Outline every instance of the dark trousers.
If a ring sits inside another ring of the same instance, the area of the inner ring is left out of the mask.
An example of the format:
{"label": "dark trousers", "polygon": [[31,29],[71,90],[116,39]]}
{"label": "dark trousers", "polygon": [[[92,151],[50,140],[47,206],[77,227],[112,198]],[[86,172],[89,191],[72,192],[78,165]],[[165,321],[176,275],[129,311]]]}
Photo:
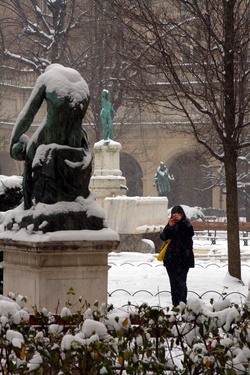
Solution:
{"label": "dark trousers", "polygon": [[173,306],[178,306],[181,301],[185,303],[187,302],[187,276],[189,268],[182,268],[178,267],[174,268],[170,267],[166,267],[167,272],[169,277],[171,289],[172,302]]}

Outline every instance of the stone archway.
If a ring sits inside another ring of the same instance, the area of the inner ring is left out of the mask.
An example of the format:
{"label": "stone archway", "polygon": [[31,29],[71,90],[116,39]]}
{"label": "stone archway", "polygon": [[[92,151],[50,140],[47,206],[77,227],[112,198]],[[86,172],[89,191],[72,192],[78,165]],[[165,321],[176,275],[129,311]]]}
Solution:
{"label": "stone archway", "polygon": [[205,188],[204,179],[201,172],[201,164],[206,164],[205,160],[199,152],[190,152],[192,151],[181,154],[177,157],[172,163],[169,169],[169,173],[174,176],[174,181],[171,181],[171,191],[168,196],[169,202],[169,207],[180,204],[184,204],[189,206],[210,207],[212,206],[212,190],[200,191]]}
{"label": "stone archway", "polygon": [[143,176],[142,170],[139,164],[136,159],[132,156],[124,152],[120,152],[120,168],[122,172],[122,174],[126,179],[126,184],[128,188],[127,194],[125,195],[130,196],[143,196],[143,184],[142,180]]}

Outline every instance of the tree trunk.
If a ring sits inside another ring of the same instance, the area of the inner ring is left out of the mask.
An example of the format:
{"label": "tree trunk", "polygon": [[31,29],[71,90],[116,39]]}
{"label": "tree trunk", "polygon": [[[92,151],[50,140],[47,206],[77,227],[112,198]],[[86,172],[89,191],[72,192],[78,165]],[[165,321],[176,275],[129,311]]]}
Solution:
{"label": "tree trunk", "polygon": [[235,0],[223,1],[224,11],[224,69],[225,73],[224,78],[224,85],[223,89],[224,93],[225,125],[224,131],[225,135],[223,142],[224,156],[225,173],[227,193],[226,197],[227,215],[228,245],[228,270],[230,275],[241,280],[241,266],[240,255],[239,232],[238,196],[237,185],[237,143],[235,139],[236,115],[235,82],[235,61],[234,57],[235,45],[235,27],[234,22]]}
{"label": "tree trunk", "polygon": [[245,192],[246,197],[245,200],[246,204],[245,202],[246,216],[246,221],[249,222],[250,220],[250,209],[249,205],[250,207],[249,196],[250,196],[249,191],[249,189],[246,185],[246,194]]}
{"label": "tree trunk", "polygon": [[239,231],[239,222],[237,196],[237,176],[236,169],[237,157],[236,152],[232,152],[232,150],[229,150],[228,153],[225,153],[225,172],[227,191],[226,196],[227,218],[228,245],[228,271],[231,276],[241,280],[241,265],[240,254]]}

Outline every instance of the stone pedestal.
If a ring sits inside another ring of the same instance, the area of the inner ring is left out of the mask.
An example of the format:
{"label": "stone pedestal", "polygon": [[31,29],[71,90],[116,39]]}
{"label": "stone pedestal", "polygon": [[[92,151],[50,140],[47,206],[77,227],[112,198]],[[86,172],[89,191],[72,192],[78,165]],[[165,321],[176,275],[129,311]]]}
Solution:
{"label": "stone pedestal", "polygon": [[[106,240],[98,241],[69,241],[35,242],[17,241],[9,239],[0,239],[0,248],[4,253],[3,260],[4,278],[3,283],[5,296],[10,292],[28,297],[27,307],[32,312],[32,306],[36,306],[38,310],[46,308],[53,313],[60,313],[61,308],[65,306],[67,300],[76,305],[73,310],[77,310],[85,301],[93,308],[93,304],[97,301],[101,304],[107,302],[108,269],[108,254],[117,248],[119,241]],[[72,287],[75,294],[74,296],[66,295]],[[80,295],[82,298],[82,304],[77,302]]]}
{"label": "stone pedestal", "polygon": [[103,202],[104,198],[109,197],[120,195],[126,195],[126,189],[122,188],[126,185],[126,179],[122,175],[120,168],[120,152],[122,148],[120,143],[110,140],[109,143],[104,143],[104,139],[94,144],[94,170],[93,175],[90,180],[89,188],[93,193],[98,203],[103,207]]}

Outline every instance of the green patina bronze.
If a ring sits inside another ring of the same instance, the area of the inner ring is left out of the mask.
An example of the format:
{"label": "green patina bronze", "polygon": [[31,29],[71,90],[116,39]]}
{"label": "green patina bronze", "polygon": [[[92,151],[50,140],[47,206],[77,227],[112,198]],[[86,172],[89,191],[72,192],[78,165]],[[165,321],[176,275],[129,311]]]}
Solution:
{"label": "green patina bronze", "polygon": [[163,162],[160,162],[160,164],[158,168],[154,177],[154,181],[153,186],[156,186],[158,194],[158,196],[167,196],[168,194],[171,190],[170,181],[175,179],[174,178],[174,177],[170,175],[166,166]]}
{"label": "green patina bronze", "polygon": [[116,113],[115,112],[110,101],[110,94],[108,90],[104,89],[102,93],[102,108],[100,116],[101,117],[102,129],[102,134],[104,139],[104,143],[109,143],[109,140],[114,140],[113,125],[113,124],[112,120]]}
{"label": "green patina bronze", "polygon": [[[23,177],[24,209],[28,210],[39,203],[52,205],[61,202],[74,202],[79,196],[85,199],[89,197],[89,183],[91,175],[92,158],[86,133],[82,126],[82,121],[88,107],[90,97],[87,84],[76,70],[70,68],[66,68],[59,64],[52,64],[38,79],[28,102],[20,115],[12,132],[10,154],[15,160],[24,160],[25,164]],[[42,222],[47,221],[48,225],[42,230],[45,232],[63,229],[103,229],[103,220],[88,219],[88,215],[71,212],[57,217],[47,217],[41,214],[41,219],[26,215],[20,224],[23,228],[33,223],[37,230]],[[25,134],[33,122],[34,118],[44,101],[47,103],[47,113],[43,122],[29,139]]]}

